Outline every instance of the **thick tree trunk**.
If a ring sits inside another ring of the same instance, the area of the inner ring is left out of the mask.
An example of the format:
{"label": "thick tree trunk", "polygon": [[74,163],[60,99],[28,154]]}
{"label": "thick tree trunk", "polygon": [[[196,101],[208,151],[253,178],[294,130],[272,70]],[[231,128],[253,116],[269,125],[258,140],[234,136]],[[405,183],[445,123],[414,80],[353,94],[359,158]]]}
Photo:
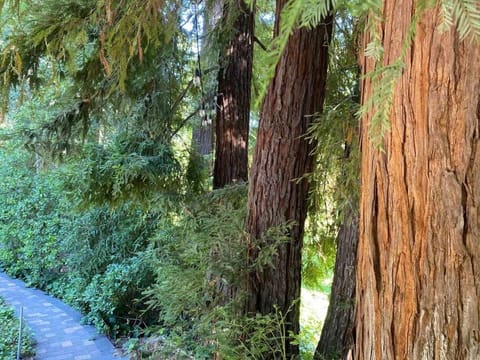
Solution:
{"label": "thick tree trunk", "polygon": [[[480,44],[473,41],[460,41],[454,29],[442,34],[437,28],[441,20],[439,9],[430,9],[420,18],[414,42],[405,58],[406,66],[395,89],[393,106],[390,117],[391,130],[385,135],[382,152],[368,138],[371,114],[362,118],[362,174],[357,279],[357,304],[356,359],[480,359],[480,133]],[[385,62],[390,62],[398,56],[413,13],[414,0],[400,2],[385,0],[383,38]],[[372,83],[366,78],[363,84],[362,101],[372,95]],[[374,66],[371,60],[363,59],[363,73],[369,72]]]}
{"label": "thick tree trunk", "polygon": [[322,330],[321,337],[314,356],[314,360],[348,359],[352,359],[353,348],[354,344],[354,313],[355,289],[356,267],[356,260],[358,237],[358,211],[351,210],[346,214],[344,222],[340,227],[337,237],[337,249],[334,275],[329,306],[327,314]]}
{"label": "thick tree trunk", "polygon": [[220,59],[220,68],[218,76],[217,113],[215,124],[216,144],[213,184],[213,188],[221,188],[228,184],[248,180],[248,149],[249,121],[253,52],[253,42],[254,16],[248,5],[242,0],[229,0],[225,2],[223,18],[225,22],[232,12],[237,15],[234,22],[232,38],[228,43]]}
{"label": "thick tree trunk", "polygon": [[[288,233],[289,241],[279,246],[277,255],[272,258],[272,266],[250,273],[247,283],[248,297],[245,311],[250,314],[268,314],[275,311],[274,305],[287,317],[286,330],[297,334],[299,330],[299,303],[291,304],[300,297],[301,273],[301,252],[309,184],[305,179],[298,181],[301,177],[312,170],[313,160],[311,152],[315,144],[311,143],[303,137],[308,128],[314,113],[321,112],[324,99],[327,64],[328,44],[332,29],[332,19],[330,17],[313,30],[301,29],[292,34],[282,55],[262,105],[260,123],[249,185],[247,226],[251,237],[251,243],[249,247],[249,264],[255,263],[260,248],[268,245],[269,239],[264,238],[268,229],[289,222],[295,222]],[[298,353],[298,347],[290,343],[290,339],[286,339],[286,350],[289,359]],[[278,0],[276,11],[276,29],[278,29],[280,13],[286,1]]]}

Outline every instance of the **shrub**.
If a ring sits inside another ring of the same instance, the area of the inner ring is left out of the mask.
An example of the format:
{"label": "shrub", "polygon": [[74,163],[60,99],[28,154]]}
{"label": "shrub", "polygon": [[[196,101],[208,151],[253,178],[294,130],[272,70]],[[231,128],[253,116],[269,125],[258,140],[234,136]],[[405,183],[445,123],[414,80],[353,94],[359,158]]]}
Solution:
{"label": "shrub", "polygon": [[60,196],[60,181],[52,174],[36,173],[29,169],[29,156],[20,152],[15,156],[7,158],[0,168],[0,187],[3,193],[0,199],[0,242],[2,246],[0,250],[0,261],[3,268],[13,275],[22,278],[30,285],[43,288],[51,281],[58,276],[63,262],[58,250],[60,230],[66,220],[64,209],[65,202]]}
{"label": "shrub", "polygon": [[[0,297],[0,359],[12,359],[16,358],[18,340],[19,322],[15,316],[13,310],[5,304],[5,302]],[[29,331],[24,329],[22,337],[22,346],[21,344],[22,359],[29,357],[34,355],[33,341]]]}
{"label": "shrub", "polygon": [[82,298],[84,305],[87,310],[85,320],[94,324],[96,328],[114,338],[121,334],[129,333],[133,330],[137,330],[148,322],[148,313],[144,312],[145,306],[140,299],[142,290],[146,288],[153,280],[153,273],[146,256],[140,254],[117,264],[109,264],[104,274],[99,274],[95,275],[84,291]]}

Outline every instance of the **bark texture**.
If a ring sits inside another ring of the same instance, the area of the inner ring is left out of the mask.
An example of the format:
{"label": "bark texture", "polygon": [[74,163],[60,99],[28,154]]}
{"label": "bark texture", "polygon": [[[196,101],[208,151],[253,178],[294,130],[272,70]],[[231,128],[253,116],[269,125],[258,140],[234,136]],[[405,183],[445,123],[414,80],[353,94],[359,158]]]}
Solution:
{"label": "bark texture", "polygon": [[322,328],[321,337],[314,356],[314,360],[347,359],[352,359],[354,340],[354,313],[356,266],[356,261],[358,238],[358,211],[351,211],[346,214],[344,223],[340,227],[337,238],[337,249],[333,281],[329,306],[326,318]]}
{"label": "bark texture", "polygon": [[[262,106],[254,158],[249,184],[247,228],[251,236],[251,243],[249,247],[249,263],[253,263],[257,257],[258,251],[269,239],[262,238],[268,229],[291,221],[295,223],[288,235],[290,240],[278,248],[278,254],[274,256],[272,266],[263,270],[250,273],[247,282],[248,295],[246,309],[249,314],[259,313],[264,314],[272,313],[276,304],[281,312],[287,315],[287,331],[299,332],[299,308],[298,303],[292,306],[292,302],[300,297],[301,271],[301,252],[309,184],[306,180],[295,181],[312,170],[313,160],[311,154],[314,144],[309,142],[303,137],[311,121],[310,115],[322,111],[325,92],[325,84],[327,65],[328,44],[332,29],[332,20],[330,16],[324,23],[309,31],[305,29],[295,31],[291,36],[277,66]],[[286,350],[289,358],[297,354],[298,348],[287,340]],[[276,10],[276,28],[277,30],[281,10],[285,4],[285,0],[278,0]]]}
{"label": "bark texture", "polygon": [[[480,97],[480,44],[472,41],[460,41],[454,29],[443,34],[438,29],[440,14],[438,9],[430,9],[420,18],[414,42],[405,58],[406,66],[395,89],[393,106],[390,117],[391,129],[384,138],[384,152],[379,151],[369,140],[370,114],[362,119],[362,166],[359,252],[357,274],[357,312],[356,359],[480,359],[480,151],[479,147]],[[385,21],[382,28],[385,63],[390,63],[399,56],[402,43],[413,13],[414,1],[386,0],[384,10]],[[372,94],[372,86],[367,78],[362,85],[362,102]],[[372,60],[362,59],[363,74],[373,69]]]}
{"label": "bark texture", "polygon": [[223,17],[224,21],[234,14],[235,18],[232,36],[220,60],[221,67],[218,76],[217,110],[215,131],[216,135],[216,147],[213,182],[213,188],[221,188],[228,184],[248,180],[248,150],[249,118],[251,94],[252,65],[253,61],[253,42],[254,20],[253,13],[243,0],[229,0],[225,3]]}

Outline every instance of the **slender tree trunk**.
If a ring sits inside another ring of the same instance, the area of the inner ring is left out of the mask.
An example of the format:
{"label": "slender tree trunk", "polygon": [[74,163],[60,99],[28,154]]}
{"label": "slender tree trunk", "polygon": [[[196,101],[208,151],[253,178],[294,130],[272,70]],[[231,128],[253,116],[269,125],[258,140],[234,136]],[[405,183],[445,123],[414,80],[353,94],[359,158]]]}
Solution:
{"label": "slender tree trunk", "polygon": [[242,0],[227,0],[224,5],[224,13],[222,18],[225,22],[235,13],[233,33],[220,58],[220,69],[218,75],[217,113],[215,125],[216,145],[213,185],[214,188],[221,188],[228,184],[248,180],[248,142],[252,71],[254,18],[253,13],[247,4]]}
{"label": "slender tree trunk", "polygon": [[192,147],[201,155],[205,156],[211,154],[213,146],[212,145],[212,126],[209,122],[208,124],[202,124],[197,127],[193,129],[192,136]]}
{"label": "slender tree trunk", "polygon": [[[480,77],[480,44],[473,41],[460,41],[454,29],[442,34],[437,28],[441,20],[439,8],[425,11],[417,27],[416,37],[405,59],[406,65],[395,89],[393,105],[390,116],[391,130],[384,136],[382,152],[369,140],[370,113],[362,119],[362,165],[359,248],[357,275],[357,304],[356,359],[480,359]],[[383,38],[385,62],[392,61],[398,56],[413,13],[414,0],[400,2],[386,0],[384,8]],[[363,102],[373,93],[369,78],[364,79],[362,93]],[[363,58],[363,73],[369,72],[374,66],[372,60]]]}
{"label": "slender tree trunk", "polygon": [[348,359],[352,359],[354,340],[354,313],[355,289],[356,267],[356,260],[358,237],[358,210],[350,210],[345,216],[344,222],[340,227],[337,237],[337,248],[334,275],[329,306],[327,314],[322,330],[321,337],[316,350],[314,360]]}
{"label": "slender tree trunk", "polygon": [[[246,308],[248,314],[268,314],[275,311],[275,306],[287,317],[286,331],[297,334],[299,330],[299,303],[292,303],[299,298],[301,281],[301,254],[304,225],[307,209],[308,181],[297,180],[312,170],[313,160],[311,152],[315,145],[303,137],[311,122],[311,115],[322,111],[325,92],[328,46],[332,28],[332,17],[328,18],[312,30],[303,29],[295,31],[291,36],[278,64],[261,109],[260,123],[249,185],[247,226],[251,237],[251,243],[249,247],[249,261],[250,265],[257,259],[258,252],[269,239],[264,238],[270,228],[290,222],[294,222],[288,233],[289,241],[279,246],[277,255],[272,258],[272,266],[250,273],[247,283],[248,296]],[[286,350],[288,358],[298,355],[298,347],[287,339]],[[275,28],[278,32],[280,13],[286,1],[277,0]],[[273,359],[276,354],[269,354]]]}
{"label": "slender tree trunk", "polygon": [[[202,22],[201,32],[202,36],[200,57],[201,61],[202,69],[196,69],[201,73],[202,79],[201,85],[202,87],[202,97],[206,96],[205,92],[209,93],[210,89],[209,82],[204,80],[207,80],[205,68],[209,68],[217,63],[218,57],[216,57],[213,61],[211,56],[209,56],[212,45],[208,35],[215,27],[221,16],[221,0],[216,0],[206,4],[202,12]],[[200,123],[193,128],[192,135],[192,149],[202,156],[207,156],[211,154],[213,149],[213,143],[214,139],[213,132],[213,127],[211,121],[204,121],[208,117],[205,115],[204,119],[201,119]],[[202,101],[210,101],[210,99],[201,98]],[[196,161],[198,160],[194,157],[189,161]],[[202,105],[206,108],[206,103]],[[196,66],[200,67],[200,63]]]}

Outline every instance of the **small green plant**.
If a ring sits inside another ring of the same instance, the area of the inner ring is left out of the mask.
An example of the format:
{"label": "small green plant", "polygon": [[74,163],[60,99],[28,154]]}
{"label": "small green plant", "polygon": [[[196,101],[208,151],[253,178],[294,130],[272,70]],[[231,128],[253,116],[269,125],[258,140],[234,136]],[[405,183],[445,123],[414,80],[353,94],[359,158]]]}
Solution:
{"label": "small green plant", "polygon": [[[2,298],[0,298],[0,359],[15,359],[17,354],[18,337],[19,329],[19,320],[15,317],[13,309],[7,306]],[[22,340],[21,351],[22,359],[26,359],[34,356],[34,343],[31,335],[28,330],[22,332]]]}

